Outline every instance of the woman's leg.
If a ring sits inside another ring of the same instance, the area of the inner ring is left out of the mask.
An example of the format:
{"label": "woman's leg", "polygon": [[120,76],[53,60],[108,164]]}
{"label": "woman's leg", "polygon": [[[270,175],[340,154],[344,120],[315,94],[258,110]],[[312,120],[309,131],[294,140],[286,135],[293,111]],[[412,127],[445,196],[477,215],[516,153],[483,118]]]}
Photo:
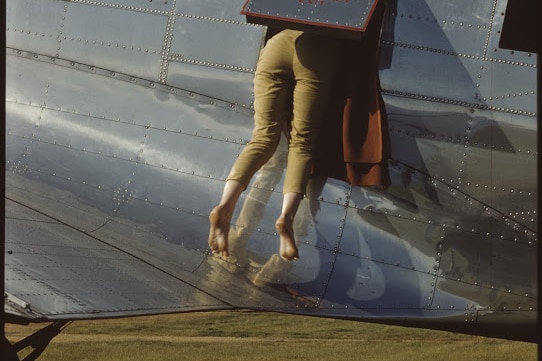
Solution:
{"label": "woman's leg", "polygon": [[234,164],[228,176],[220,204],[213,209],[209,216],[211,225],[208,244],[213,252],[226,256],[228,255],[228,235],[234,210],[240,195],[249,184],[253,176],[273,155],[279,143],[285,120],[288,116],[287,109],[291,109],[291,80],[291,59],[293,52],[293,40],[287,36],[282,35],[272,39],[262,51],[255,74],[254,83],[254,118],[255,124],[251,141],[246,145]]}
{"label": "woman's leg", "polygon": [[232,216],[237,202],[241,194],[246,186],[242,183],[235,180],[228,180],[225,185],[220,203],[212,210],[209,216],[210,224],[210,231],[208,243],[213,253],[219,254],[223,256],[228,256],[228,237]]}
{"label": "woman's leg", "polygon": [[294,260],[299,258],[298,250],[295,242],[293,226],[294,218],[300,203],[303,198],[303,194],[291,192],[283,194],[283,200],[282,211],[275,224],[276,229],[280,236],[280,247],[279,251],[282,258],[286,260]]}
{"label": "woman's leg", "polygon": [[332,88],[336,67],[337,44],[334,40],[303,34],[296,40],[296,56],[293,63],[293,68],[295,83],[293,94],[293,115],[288,156],[288,161],[283,192],[284,193],[282,211],[276,222],[276,228],[280,235],[280,254],[283,259],[291,260],[299,258],[294,236],[293,225],[295,215],[306,190],[312,168],[312,162],[317,139]]}
{"label": "woman's leg", "polygon": [[291,59],[293,55],[293,38],[280,33],[269,41],[262,51],[257,66],[254,79],[254,128],[251,140],[245,147],[237,159],[227,179],[234,179],[248,185],[253,176],[270,158],[274,153],[278,145],[284,127],[285,121],[290,119],[291,115],[292,91],[293,81],[291,67]]}
{"label": "woman's leg", "polygon": [[324,114],[327,108],[335,76],[338,45],[336,40],[304,33],[296,41],[296,51],[293,66],[295,85],[293,91],[293,109],[292,128],[290,134],[290,138],[287,168],[283,193],[293,192],[305,194],[312,167],[312,162],[317,140]]}

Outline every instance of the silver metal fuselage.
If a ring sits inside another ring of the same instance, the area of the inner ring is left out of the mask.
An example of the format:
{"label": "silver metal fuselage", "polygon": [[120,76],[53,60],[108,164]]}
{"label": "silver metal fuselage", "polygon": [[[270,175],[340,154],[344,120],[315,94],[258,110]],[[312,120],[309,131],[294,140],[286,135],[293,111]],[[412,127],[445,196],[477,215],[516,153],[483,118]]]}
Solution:
{"label": "silver metal fuselage", "polygon": [[[440,328],[533,341],[537,310],[537,131],[536,54],[499,47],[507,0],[476,1],[406,0],[391,4],[385,15],[380,46],[379,74],[388,120],[392,155],[389,162],[392,185],[386,190],[352,186],[340,180],[314,178],[295,219],[301,259],[289,264],[277,258],[278,240],[273,223],[280,211],[286,144],[282,144],[271,162],[258,173],[238,204],[232,227],[250,260],[248,265],[217,263],[208,250],[208,213],[218,201],[231,165],[252,134],[252,78],[267,27],[247,23],[240,13],[244,1],[166,1],[8,0],[6,34],[6,223],[5,288],[10,297],[9,313],[38,320],[105,317],[212,309],[247,308]],[[18,299],[29,307],[17,308]]]}

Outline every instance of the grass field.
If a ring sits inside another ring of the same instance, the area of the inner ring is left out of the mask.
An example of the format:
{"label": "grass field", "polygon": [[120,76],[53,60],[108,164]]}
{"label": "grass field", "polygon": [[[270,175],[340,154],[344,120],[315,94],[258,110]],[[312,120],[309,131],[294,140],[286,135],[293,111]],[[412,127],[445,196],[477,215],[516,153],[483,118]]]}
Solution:
{"label": "grass field", "polygon": [[[416,361],[420,360],[445,361],[532,361],[537,360],[537,344],[473,336],[440,331],[280,314],[243,311],[221,311],[90,321],[75,321],[67,327],[52,341],[38,360],[45,361],[112,360],[116,361],[171,360],[218,360],[222,361],[263,360],[317,360]],[[14,342],[27,336],[33,330],[41,329],[44,325],[19,326],[6,324],[5,331],[8,340]],[[18,357],[24,357],[28,350],[23,350]]]}

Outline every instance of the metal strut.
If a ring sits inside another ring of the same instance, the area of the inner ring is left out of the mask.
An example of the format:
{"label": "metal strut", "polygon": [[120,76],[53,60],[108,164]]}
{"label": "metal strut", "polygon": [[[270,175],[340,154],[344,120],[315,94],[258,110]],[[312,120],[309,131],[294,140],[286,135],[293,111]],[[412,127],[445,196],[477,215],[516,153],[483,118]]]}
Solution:
{"label": "metal strut", "polygon": [[[24,339],[12,344],[5,337],[4,339],[3,356],[6,361],[35,361],[43,352],[53,338],[59,334],[70,321],[58,321],[52,323],[45,327],[30,335]],[[18,352],[30,346],[33,350],[22,360],[18,358]]]}

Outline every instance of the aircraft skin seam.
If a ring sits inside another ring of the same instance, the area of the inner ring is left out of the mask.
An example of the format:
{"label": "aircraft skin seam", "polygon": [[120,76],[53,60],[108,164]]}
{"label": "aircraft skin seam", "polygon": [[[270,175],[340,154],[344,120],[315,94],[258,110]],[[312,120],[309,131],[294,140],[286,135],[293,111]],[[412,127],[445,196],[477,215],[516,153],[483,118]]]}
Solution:
{"label": "aircraft skin seam", "polygon": [[248,115],[252,117],[253,113],[252,107],[243,104],[233,103],[181,88],[166,84],[158,83],[154,81],[143,78],[133,76],[129,74],[118,72],[82,63],[41,54],[34,53],[19,49],[5,47],[11,51],[10,56],[19,57],[41,62],[48,63],[75,70],[112,78],[117,80],[135,84],[149,88],[153,88],[177,95],[189,99],[193,99],[202,103],[206,103],[226,109]]}
{"label": "aircraft skin seam", "polygon": [[169,16],[179,17],[193,19],[209,21],[216,22],[221,22],[238,25],[246,26],[250,26],[252,24],[247,24],[245,21],[239,20],[228,19],[185,13],[175,11],[176,2],[173,0],[173,5],[170,10],[159,10],[148,8],[142,7],[138,7],[127,5],[123,5],[104,2],[84,0],[71,0],[71,2],[85,5],[102,7],[132,11]]}
{"label": "aircraft skin seam", "polygon": [[[60,109],[50,108],[46,106],[37,104],[27,104],[17,101],[7,101],[7,103],[22,105],[48,110],[55,111],[61,113],[73,114],[110,122],[124,124],[132,126],[161,131],[169,133],[173,133],[185,136],[207,139],[212,139],[213,141],[229,143],[229,144],[244,145],[249,141],[245,139],[222,138],[224,139],[199,134],[196,132],[188,132],[180,130],[167,129],[155,127],[141,123],[137,124],[131,122],[118,120],[85,114],[80,113],[76,113],[72,111]],[[10,131],[9,130],[8,135],[18,137],[24,139],[34,140],[40,142],[82,151],[95,154],[103,155],[111,158],[120,159],[124,159],[132,162],[135,159],[129,158],[125,158],[119,157],[113,154],[104,154],[101,152],[90,151],[84,148],[78,148],[70,144],[62,144],[55,141],[45,141],[39,138],[32,136],[15,134]],[[166,167],[162,165],[159,167],[174,170],[178,170],[180,169]],[[144,161],[135,160],[137,163],[142,164],[148,164]]]}
{"label": "aircraft skin seam", "polygon": [[[501,59],[496,57],[488,57],[486,54],[482,55],[477,55],[458,52],[431,47],[426,46],[422,46],[410,43],[405,43],[386,40],[382,40],[380,43],[381,46],[388,46],[394,48],[400,48],[418,51],[433,53],[455,57],[459,57],[464,58],[485,62],[494,62],[517,66],[533,68],[537,68],[536,62],[530,63],[508,60]],[[528,56],[532,56],[530,52]]]}
{"label": "aircraft skin seam", "polygon": [[431,102],[440,103],[450,104],[465,107],[478,109],[483,110],[489,110],[526,116],[533,117],[537,116],[537,112],[531,112],[518,109],[512,109],[484,104],[471,103],[465,101],[448,98],[436,97],[419,93],[406,92],[404,91],[387,89],[383,88],[381,91],[383,95],[395,96],[423,100]]}
{"label": "aircraft skin seam", "polygon": [[123,5],[104,2],[84,0],[70,0],[71,2],[85,5],[103,7],[109,8],[126,10],[139,12],[157,14],[167,16],[171,11],[159,10],[152,9],[150,8],[138,7],[127,5]]}
{"label": "aircraft skin seam", "polygon": [[[455,186],[447,183],[443,180],[430,175],[431,174],[424,173],[417,169],[413,168],[406,163],[395,159],[390,159],[391,162],[395,163],[412,170],[427,177],[433,181],[442,184],[452,191],[460,193],[464,196],[474,200],[488,210],[491,210],[501,216],[503,220],[507,221],[508,220],[514,223],[520,227],[531,232],[533,235],[537,235],[536,231],[512,218],[504,213],[500,212],[489,205],[471,196],[460,188],[459,186]],[[528,243],[531,244],[531,242]]]}
{"label": "aircraft skin seam", "polygon": [[181,54],[172,53],[168,55],[168,60],[176,62],[204,66],[217,68],[236,71],[238,72],[253,73],[255,72],[255,69],[220,63],[214,63],[201,60],[193,59],[189,59],[185,57],[185,56]]}
{"label": "aircraft skin seam", "polygon": [[[169,271],[161,268],[155,265],[134,253],[129,252],[118,246],[86,231],[77,228],[45,213],[44,213],[37,209],[31,208],[17,201],[17,200],[7,197],[5,198],[23,206],[29,208],[38,213],[46,216],[57,222],[57,225],[61,225],[86,235],[87,236],[116,250],[122,254],[128,255],[158,271],[163,273],[179,281],[192,287],[216,300],[217,300],[231,307],[234,307],[234,305],[209,293],[195,284],[183,279]],[[87,305],[81,304],[78,300],[67,294],[48,284],[43,285],[53,292],[59,291],[54,294],[63,294],[66,298],[74,300],[72,301],[83,306]],[[19,271],[25,273],[22,269]],[[118,310],[109,310],[113,312]],[[210,252],[206,251],[206,255]],[[27,276],[33,279],[30,275]]]}
{"label": "aircraft skin seam", "polygon": [[169,56],[172,42],[173,38],[173,34],[175,27],[176,17],[173,15],[176,4],[176,0],[173,0],[173,4],[168,18],[166,29],[164,37],[164,42],[162,47],[159,74],[159,82],[163,83],[167,83],[167,79],[169,63]]}
{"label": "aircraft skin seam", "polygon": [[[102,154],[98,152],[95,152],[84,149],[75,148],[65,145],[58,144],[24,136],[12,135],[11,136],[21,137],[27,139],[33,139],[40,142],[56,146],[68,148],[79,151],[125,161],[145,165],[150,167],[163,169],[183,174],[209,179],[209,175],[201,174],[197,174],[194,172],[184,171],[163,166],[164,165],[151,164],[131,159],[125,159],[125,158]],[[507,222],[510,221],[522,228],[530,231],[533,235],[537,233],[527,226],[519,222],[513,218],[505,214],[499,212],[499,213],[503,220]],[[461,188],[445,183],[444,181],[426,174],[430,178],[439,183],[440,183],[453,190],[461,193],[465,196],[469,195],[460,189]],[[496,210],[481,201],[474,199],[477,203],[489,209]],[[25,166],[25,172],[30,172],[34,171],[40,173],[44,173],[39,169],[35,169],[33,170]],[[183,210],[173,207],[169,207],[169,208],[184,212],[193,213],[193,210]],[[87,182],[82,183],[88,186],[92,186],[98,189],[102,189],[100,185],[92,185]],[[396,163],[408,167],[408,165],[396,160],[391,160]],[[335,204],[335,202],[322,200],[319,201]],[[73,180],[71,178],[59,177],[71,181]],[[51,176],[60,177],[56,174],[50,174]],[[400,215],[388,214],[391,216],[396,216],[401,217]],[[222,181],[222,179],[213,178],[213,179]],[[351,208],[347,203],[346,208]],[[159,203],[154,203],[157,205],[162,205]],[[530,245],[533,241],[529,241]],[[148,202],[146,199],[139,199],[144,200]]]}
{"label": "aircraft skin seam", "polygon": [[[331,252],[333,256],[327,279],[323,279],[322,285],[323,287],[321,295],[318,299],[317,307],[322,307],[322,300],[326,300],[326,293],[334,272],[338,254],[342,253],[340,246],[342,240],[344,229],[344,225],[346,221],[348,213],[349,208],[349,202],[352,194],[352,190],[353,186],[349,184],[346,194],[345,204],[343,206],[344,211],[341,218],[340,223],[338,227],[339,231],[337,236],[336,241]],[[362,258],[360,254],[359,258]]]}
{"label": "aircraft skin seam", "polygon": [[[93,154],[99,155],[111,158],[123,160],[130,162],[134,162],[139,164],[143,164],[147,165],[151,167],[160,168],[172,171],[195,176],[199,176],[203,178],[209,178],[209,176],[204,174],[195,174],[194,172],[186,171],[181,171],[177,169],[166,167],[162,165],[150,164],[139,161],[131,159],[127,159],[120,157],[112,155],[108,155],[97,152],[90,151],[85,149],[73,148],[72,146],[59,144],[55,142],[49,142],[38,139],[31,137],[24,136],[14,135],[10,133],[9,136],[21,137],[24,139],[30,139],[41,142],[45,144],[50,144],[55,146],[64,147],[88,153]],[[527,226],[519,222],[512,217],[501,213],[501,217],[506,221],[511,221],[523,228],[528,229],[534,234],[534,231]],[[24,166],[24,172],[35,171],[39,173],[44,173],[39,169],[32,170],[25,166]],[[462,192],[459,187],[453,187],[448,184],[447,186],[457,191]],[[445,184],[442,180],[436,178],[432,178],[440,183]],[[102,188],[98,185],[94,185],[95,188],[100,189]],[[52,176],[59,177],[57,174],[53,173]],[[184,210],[187,212],[192,212],[192,210]],[[485,207],[489,209],[489,207],[486,203]],[[92,186],[87,183],[83,183],[89,186]],[[68,177],[66,180],[71,181]],[[464,193],[465,195],[468,193]],[[19,166],[16,167],[20,168]],[[480,204],[484,205],[483,203]]]}
{"label": "aircraft skin seam", "polygon": [[442,277],[440,273],[441,268],[442,254],[441,250],[445,241],[446,237],[446,233],[447,227],[443,225],[442,230],[442,234],[440,240],[437,245],[438,249],[436,253],[436,258],[435,263],[437,267],[433,269],[432,275],[433,281],[431,285],[431,291],[427,301],[427,308],[430,309],[433,307],[434,299],[437,290],[437,286],[439,277]]}

